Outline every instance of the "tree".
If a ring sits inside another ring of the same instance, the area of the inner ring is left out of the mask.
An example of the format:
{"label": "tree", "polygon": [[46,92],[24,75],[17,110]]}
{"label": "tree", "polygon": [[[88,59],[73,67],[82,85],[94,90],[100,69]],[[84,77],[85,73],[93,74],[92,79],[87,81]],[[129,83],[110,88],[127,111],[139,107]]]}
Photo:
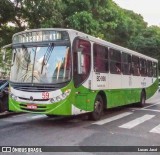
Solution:
{"label": "tree", "polygon": [[93,18],[92,14],[87,12],[88,11],[84,11],[76,13],[68,18],[69,23],[70,27],[71,28],[84,32],[89,34],[96,35],[97,32],[99,28],[99,25],[97,21],[93,19]]}
{"label": "tree", "polygon": [[135,36],[145,29],[146,29],[147,25],[146,21],[145,23],[142,16],[137,14],[132,11],[127,10],[123,9],[120,9],[119,14],[119,16],[117,18],[117,28],[116,26],[114,33],[115,31],[115,39],[112,41],[122,46],[129,47],[128,45],[128,41],[132,38],[131,37]]}
{"label": "tree", "polygon": [[[93,0],[1,0],[0,3],[0,46],[7,44],[11,42],[12,35],[17,32],[22,31],[26,29],[59,27],[62,28],[72,28],[94,36],[117,44],[126,47],[133,49],[148,55],[159,59],[159,47],[160,43],[159,34],[159,27],[147,27],[147,23],[144,21],[142,16],[131,11],[120,8],[116,3],[111,0],[97,0],[93,2]],[[9,22],[15,25],[13,26],[9,26]]]}
{"label": "tree", "polygon": [[[156,26],[152,26],[147,28],[136,36],[134,36],[130,39],[129,44],[130,48],[132,48],[132,49],[144,54],[150,56],[159,60],[160,62],[160,27]],[[159,63],[159,67],[160,69],[160,65]]]}
{"label": "tree", "polygon": [[53,27],[63,27],[64,25],[62,16],[61,12],[63,12],[63,4],[61,0],[24,0],[22,6],[21,5],[23,16],[24,20],[25,19],[28,28],[36,28]]}
{"label": "tree", "polygon": [[[11,43],[12,37],[13,34],[19,31],[21,31],[25,29],[25,28],[22,24],[21,11],[18,6],[19,6],[20,0],[14,0],[13,2],[9,0],[1,0],[0,3],[0,34],[0,47],[7,44]],[[14,24],[14,26],[13,26],[9,26],[9,23],[12,23],[12,25]]]}

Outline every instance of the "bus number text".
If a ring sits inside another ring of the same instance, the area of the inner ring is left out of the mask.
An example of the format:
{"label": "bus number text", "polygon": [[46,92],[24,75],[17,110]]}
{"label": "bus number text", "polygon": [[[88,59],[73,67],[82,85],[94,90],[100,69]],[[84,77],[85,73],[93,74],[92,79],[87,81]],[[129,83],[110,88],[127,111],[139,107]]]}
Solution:
{"label": "bus number text", "polygon": [[42,99],[49,99],[49,93],[47,92],[43,92],[42,95]]}
{"label": "bus number text", "polygon": [[97,81],[106,81],[106,77],[104,76],[97,76]]}

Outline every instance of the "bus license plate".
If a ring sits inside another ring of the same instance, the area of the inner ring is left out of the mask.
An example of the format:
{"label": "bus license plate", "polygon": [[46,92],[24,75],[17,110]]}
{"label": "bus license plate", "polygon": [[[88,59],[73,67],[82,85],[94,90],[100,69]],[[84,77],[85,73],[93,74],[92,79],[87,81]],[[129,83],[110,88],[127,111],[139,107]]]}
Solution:
{"label": "bus license plate", "polygon": [[27,106],[28,109],[37,109],[37,105],[29,104]]}

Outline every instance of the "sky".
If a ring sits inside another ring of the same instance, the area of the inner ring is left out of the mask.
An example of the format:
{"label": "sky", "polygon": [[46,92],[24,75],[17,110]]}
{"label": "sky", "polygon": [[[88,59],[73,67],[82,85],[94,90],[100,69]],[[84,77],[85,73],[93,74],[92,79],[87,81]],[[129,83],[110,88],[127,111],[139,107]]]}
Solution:
{"label": "sky", "polygon": [[148,24],[148,26],[155,25],[160,26],[160,0],[112,0],[116,3],[122,8],[129,10],[133,10],[134,12],[142,15],[144,19]]}

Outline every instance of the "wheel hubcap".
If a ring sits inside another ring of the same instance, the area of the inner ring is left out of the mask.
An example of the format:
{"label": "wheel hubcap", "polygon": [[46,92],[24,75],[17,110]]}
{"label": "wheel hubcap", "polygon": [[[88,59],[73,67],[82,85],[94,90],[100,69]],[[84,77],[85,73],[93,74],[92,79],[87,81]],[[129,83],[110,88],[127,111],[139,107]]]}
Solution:
{"label": "wheel hubcap", "polygon": [[102,110],[102,106],[101,102],[97,100],[95,103],[95,112],[98,114],[100,114]]}

